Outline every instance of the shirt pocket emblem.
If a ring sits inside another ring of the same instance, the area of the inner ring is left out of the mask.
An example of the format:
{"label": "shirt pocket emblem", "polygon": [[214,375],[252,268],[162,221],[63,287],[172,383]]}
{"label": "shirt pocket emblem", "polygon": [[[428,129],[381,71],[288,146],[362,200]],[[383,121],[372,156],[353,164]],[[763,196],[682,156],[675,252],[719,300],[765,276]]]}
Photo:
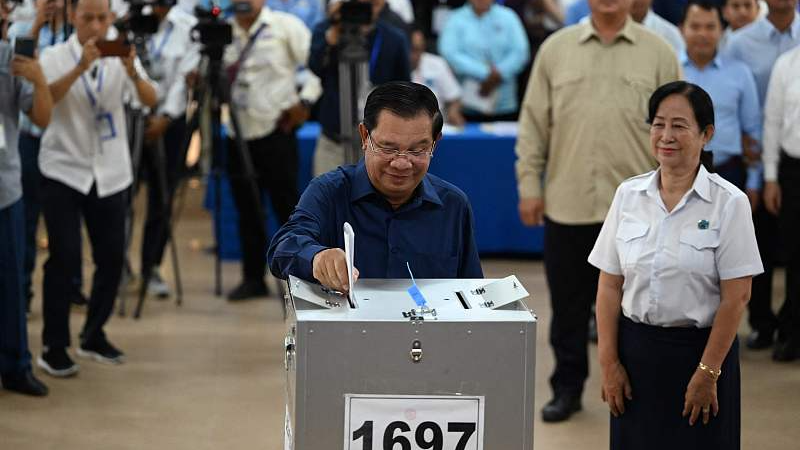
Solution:
{"label": "shirt pocket emblem", "polygon": [[716,273],[715,253],[720,242],[719,229],[701,229],[691,228],[682,230],[680,237],[679,263],[682,270],[687,272],[708,275],[712,275]]}
{"label": "shirt pocket emblem", "polygon": [[623,220],[618,229],[616,236],[618,253],[620,260],[620,264],[622,268],[632,267],[636,265],[642,252],[645,238],[649,229],[649,225],[643,222],[630,220]]}

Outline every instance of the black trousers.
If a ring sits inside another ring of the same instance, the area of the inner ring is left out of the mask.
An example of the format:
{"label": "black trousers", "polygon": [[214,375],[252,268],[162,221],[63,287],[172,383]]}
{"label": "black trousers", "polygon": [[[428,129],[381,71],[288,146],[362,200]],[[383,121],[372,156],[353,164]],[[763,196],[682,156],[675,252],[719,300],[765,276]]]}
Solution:
{"label": "black trousers", "polygon": [[98,198],[95,186],[85,195],[58,181],[43,177],[42,190],[42,205],[49,241],[49,256],[44,266],[43,297],[44,315],[43,344],[51,348],[66,347],[70,345],[69,317],[70,307],[70,293],[74,288],[73,278],[80,276],[81,258],[81,242],[80,227],[82,218],[86,226],[92,249],[92,255],[96,268],[94,273],[86,320],[81,334],[83,343],[93,343],[105,337],[103,327],[111,314],[119,286],[123,266],[125,235],[125,190],[103,198]]}
{"label": "black trousers", "polygon": [[242,254],[243,280],[248,281],[262,281],[266,270],[267,235],[265,229],[265,217],[259,217],[253,205],[257,202],[263,204],[263,190],[266,189],[280,224],[287,222],[298,201],[299,196],[297,187],[298,171],[298,146],[295,134],[277,130],[263,138],[247,141],[248,152],[252,160],[259,190],[258,197],[254,199],[250,181],[245,177],[242,160],[233,140],[228,140],[228,171],[233,197],[239,216],[239,232]]}
{"label": "black trousers", "polygon": [[751,299],[748,305],[748,321],[752,329],[770,335],[775,331],[778,325],[778,320],[771,307],[773,290],[772,288],[774,267],[777,259],[780,245],[778,222],[777,218],[766,210],[762,201],[753,215],[755,234],[764,270],[762,274],[753,277]]}
{"label": "black trousers", "polygon": [[568,225],[560,224],[546,218],[544,233],[544,259],[546,275],[551,299],[552,315],[550,333],[550,343],[554,351],[556,362],[554,371],[550,378],[551,387],[556,395],[562,394],[581,395],[589,371],[588,358],[588,324],[591,313],[591,307],[596,298],[599,270],[589,264],[587,259],[599,234],[602,224],[578,225]]}
{"label": "black trousers", "polygon": [[[172,121],[162,138],[164,154],[162,162],[157,156],[156,148],[149,147],[144,149],[142,157],[142,171],[147,180],[148,197],[147,208],[141,251],[141,267],[156,267],[161,264],[168,237],[167,226],[171,218],[171,207],[177,185],[181,174],[184,138],[186,129],[185,118],[181,117]],[[159,173],[163,165],[166,177],[166,198],[163,198],[163,188]]]}
{"label": "black trousers", "polygon": [[786,268],[786,299],[778,315],[779,339],[784,340],[792,339],[800,345],[800,234],[800,180],[800,159],[792,158],[783,152],[779,169],[779,180],[782,196],[782,202],[778,220],[782,242],[783,258]]}

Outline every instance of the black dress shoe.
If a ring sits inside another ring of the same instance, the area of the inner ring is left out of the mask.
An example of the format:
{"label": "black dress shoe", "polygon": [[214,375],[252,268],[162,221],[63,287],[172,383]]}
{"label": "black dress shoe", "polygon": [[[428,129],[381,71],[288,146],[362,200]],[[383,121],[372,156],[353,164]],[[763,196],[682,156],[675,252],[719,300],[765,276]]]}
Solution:
{"label": "black dress shoe", "polygon": [[773,352],[772,359],[777,362],[789,362],[794,360],[800,358],[800,341],[793,339],[789,339],[785,341],[777,343]]}
{"label": "black dress shoe", "polygon": [[27,395],[34,396],[45,396],[49,393],[47,386],[33,376],[31,369],[27,369],[16,373],[2,375],[2,384],[5,389]]}
{"label": "black dress shoe", "polygon": [[746,344],[747,348],[754,350],[760,350],[770,348],[773,344],[773,340],[774,332],[766,332],[755,330],[749,334],[746,340]]}
{"label": "black dress shoe", "polygon": [[248,280],[243,282],[228,294],[228,301],[237,301],[261,297],[265,297],[270,294],[266,285],[263,281],[250,281]]}
{"label": "black dress shoe", "polygon": [[582,409],[580,398],[580,396],[565,394],[558,394],[542,408],[542,419],[546,422],[560,422],[566,420],[574,413]]}

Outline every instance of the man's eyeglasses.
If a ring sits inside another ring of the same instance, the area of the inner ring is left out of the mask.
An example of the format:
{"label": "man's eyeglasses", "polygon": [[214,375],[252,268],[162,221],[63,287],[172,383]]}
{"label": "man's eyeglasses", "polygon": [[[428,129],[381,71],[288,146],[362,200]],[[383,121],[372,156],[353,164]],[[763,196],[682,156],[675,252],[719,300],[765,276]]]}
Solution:
{"label": "man's eyeglasses", "polygon": [[430,148],[420,149],[410,149],[404,152],[397,149],[393,149],[375,146],[371,137],[371,132],[368,132],[368,139],[371,151],[377,154],[385,159],[390,161],[401,156],[405,156],[409,159],[420,162],[424,162],[433,157],[433,151],[437,142],[435,141],[431,144]]}

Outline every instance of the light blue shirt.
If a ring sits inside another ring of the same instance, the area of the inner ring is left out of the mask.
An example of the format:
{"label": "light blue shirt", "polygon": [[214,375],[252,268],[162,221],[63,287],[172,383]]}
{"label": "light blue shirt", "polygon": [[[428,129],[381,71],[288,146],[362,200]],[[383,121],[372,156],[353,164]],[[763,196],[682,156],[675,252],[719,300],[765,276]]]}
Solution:
{"label": "light blue shirt", "polygon": [[780,55],[800,44],[800,15],[796,14],[794,20],[786,32],[781,33],[764,17],[732,33],[724,50],[725,55],[743,62],[750,68],[757,84],[760,106],[764,106],[769,81],[773,65]]}
{"label": "light blue shirt", "polygon": [[508,114],[518,111],[517,88],[517,77],[529,60],[530,54],[528,39],[521,22],[516,14],[509,8],[495,4],[485,13],[479,17],[475,13],[471,5],[467,4],[453,12],[445,25],[439,38],[439,52],[449,63],[460,82],[469,79],[481,81],[488,77],[491,72],[491,66],[494,65],[502,77],[502,82],[498,89],[494,114]]}
{"label": "light blue shirt", "polygon": [[291,14],[301,19],[311,31],[315,25],[324,19],[323,10],[321,6],[320,0],[265,0],[265,5],[274,11],[279,11]]}
{"label": "light blue shirt", "polygon": [[[22,21],[24,22],[16,22],[9,27],[8,32],[9,41],[12,42],[18,37],[25,37],[30,35],[33,27],[33,22]],[[53,45],[53,33],[49,25],[44,25],[39,32],[39,36],[37,45],[39,54],[47,47]],[[43,130],[33,124],[25,114],[20,114],[19,131],[38,137],[42,136]],[[60,31],[55,37],[55,44],[65,42],[66,38],[63,26]]]}
{"label": "light blue shirt", "polygon": [[[742,155],[742,143],[741,134],[745,133],[760,142],[762,134],[762,116],[754,78],[748,67],[740,61],[725,58],[718,55],[714,60],[702,69],[698,68],[684,52],[680,57],[684,75],[686,80],[698,85],[708,92],[713,101],[715,117],[715,134],[706,147],[714,153],[714,164],[723,164],[733,156]],[[760,181],[757,172],[748,171],[747,189],[760,189]]]}
{"label": "light blue shirt", "polygon": [[565,22],[565,26],[578,24],[583,18],[589,16],[591,13],[591,11],[588,0],[577,0],[569,7],[566,13]]}

